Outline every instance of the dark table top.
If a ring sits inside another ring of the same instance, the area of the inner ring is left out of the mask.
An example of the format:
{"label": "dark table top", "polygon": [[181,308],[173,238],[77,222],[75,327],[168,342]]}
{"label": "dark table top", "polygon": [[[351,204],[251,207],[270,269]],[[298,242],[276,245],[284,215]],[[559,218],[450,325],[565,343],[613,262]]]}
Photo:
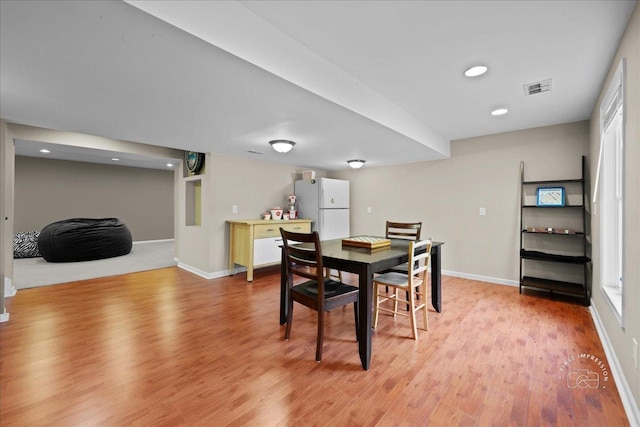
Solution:
{"label": "dark table top", "polygon": [[[335,239],[331,240],[324,240],[320,242],[322,249],[322,255],[325,260],[339,262],[344,268],[348,265],[361,264],[368,264],[385,268],[407,262],[408,256],[409,240],[399,239],[391,239],[391,246],[375,249],[362,248],[353,246],[344,246],[341,239]],[[443,244],[443,242],[433,242],[432,247],[432,251]],[[378,268],[374,268],[373,272],[378,271]],[[351,269],[345,268],[346,272]]]}
{"label": "dark table top", "polygon": [[[322,257],[344,262],[362,264],[370,264],[374,265],[387,262],[399,258],[408,257],[408,250],[409,240],[399,239],[391,239],[391,245],[383,248],[372,249],[350,246],[344,246],[341,239],[328,240],[321,241]],[[441,246],[444,242],[432,242],[432,250],[436,247]],[[399,262],[401,263],[406,262],[406,260]]]}

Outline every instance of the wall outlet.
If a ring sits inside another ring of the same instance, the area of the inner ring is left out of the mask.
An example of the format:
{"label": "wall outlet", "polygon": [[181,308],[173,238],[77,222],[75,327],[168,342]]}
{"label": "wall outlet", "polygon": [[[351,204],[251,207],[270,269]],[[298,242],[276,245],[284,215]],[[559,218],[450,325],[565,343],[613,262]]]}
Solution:
{"label": "wall outlet", "polygon": [[635,338],[633,338],[633,355],[634,365],[637,370],[638,367],[638,340]]}
{"label": "wall outlet", "polygon": [[372,213],[372,209],[371,207],[367,207],[367,213],[370,214]]}
{"label": "wall outlet", "polygon": [[479,215],[481,216],[485,216],[486,214],[486,209],[484,207],[480,207],[482,208],[479,208]]}
{"label": "wall outlet", "polygon": [[238,212],[238,207],[237,205],[233,205],[232,208],[232,213],[237,214]]}

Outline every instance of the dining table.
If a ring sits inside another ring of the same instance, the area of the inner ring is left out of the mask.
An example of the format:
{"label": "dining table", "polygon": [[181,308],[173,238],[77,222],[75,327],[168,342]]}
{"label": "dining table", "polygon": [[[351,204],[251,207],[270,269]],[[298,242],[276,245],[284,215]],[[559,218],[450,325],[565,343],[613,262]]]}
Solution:
{"label": "dining table", "polygon": [[[385,247],[372,249],[347,245],[343,245],[343,239],[321,240],[321,250],[324,267],[351,273],[358,275],[359,297],[359,322],[358,341],[360,358],[363,369],[368,370],[370,366],[372,338],[373,281],[373,275],[396,266],[408,262],[408,250],[410,241],[405,239],[389,239],[391,244]],[[431,249],[431,301],[434,308],[437,312],[441,312],[441,248],[444,243],[433,241]],[[285,324],[287,320],[287,309],[288,291],[284,253],[282,248],[281,275],[280,325]]]}

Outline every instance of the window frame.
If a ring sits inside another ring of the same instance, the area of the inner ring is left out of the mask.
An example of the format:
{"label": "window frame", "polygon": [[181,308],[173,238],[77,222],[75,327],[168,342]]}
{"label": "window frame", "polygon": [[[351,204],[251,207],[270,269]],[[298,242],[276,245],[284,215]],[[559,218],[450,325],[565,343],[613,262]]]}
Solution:
{"label": "window frame", "polygon": [[[624,57],[620,62],[600,106],[600,154],[595,191],[600,193],[600,241],[599,245],[600,253],[600,289],[612,312],[617,319],[622,329],[624,329],[624,301],[625,295],[624,266],[624,173],[626,117],[625,110],[625,62]],[[594,203],[596,197],[594,193]]]}

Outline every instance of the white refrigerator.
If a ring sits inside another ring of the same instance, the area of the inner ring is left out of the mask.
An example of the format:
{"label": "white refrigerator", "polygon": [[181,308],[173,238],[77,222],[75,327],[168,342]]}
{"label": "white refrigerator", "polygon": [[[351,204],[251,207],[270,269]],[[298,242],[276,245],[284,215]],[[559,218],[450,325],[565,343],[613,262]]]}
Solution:
{"label": "white refrigerator", "polygon": [[297,180],[294,184],[294,192],[296,196],[297,207],[299,218],[312,219],[312,231],[318,231],[321,240],[326,240],[349,237],[349,181],[325,178],[309,180]]}

